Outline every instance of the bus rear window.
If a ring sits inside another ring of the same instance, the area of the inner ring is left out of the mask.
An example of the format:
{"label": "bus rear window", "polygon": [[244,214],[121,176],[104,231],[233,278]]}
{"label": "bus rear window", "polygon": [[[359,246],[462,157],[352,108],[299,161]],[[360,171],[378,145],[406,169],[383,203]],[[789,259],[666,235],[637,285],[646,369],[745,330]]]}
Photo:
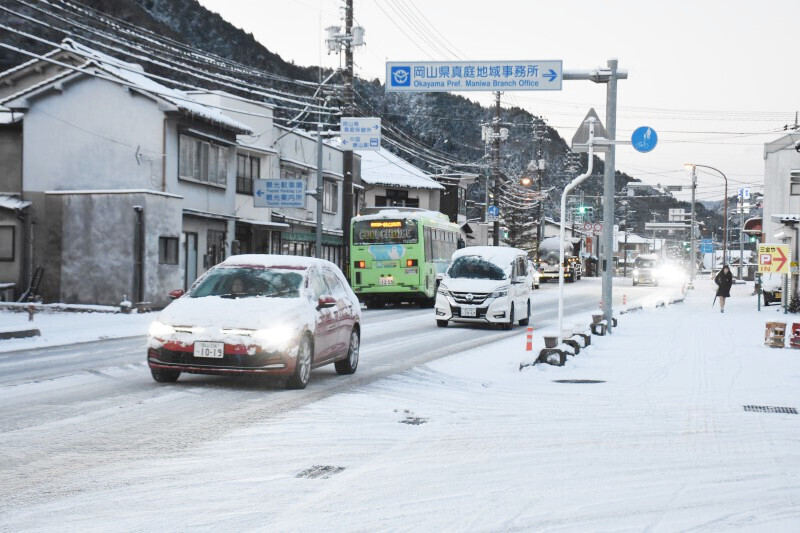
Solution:
{"label": "bus rear window", "polygon": [[363,220],[354,222],[353,227],[353,244],[359,245],[370,244],[412,244],[418,242],[418,228],[416,220],[397,220],[376,219],[372,220]]}

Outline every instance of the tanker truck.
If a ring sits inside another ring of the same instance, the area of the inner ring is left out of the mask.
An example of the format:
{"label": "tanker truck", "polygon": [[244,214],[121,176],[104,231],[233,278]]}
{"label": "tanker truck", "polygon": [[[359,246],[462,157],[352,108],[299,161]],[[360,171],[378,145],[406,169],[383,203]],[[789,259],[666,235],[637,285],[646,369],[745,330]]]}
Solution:
{"label": "tanker truck", "polygon": [[[559,237],[550,237],[542,240],[538,248],[538,252],[539,270],[541,274],[541,281],[554,280],[559,280],[559,258],[560,252]],[[576,255],[574,245],[567,240],[564,240],[564,262],[563,264],[565,281],[573,282],[579,280],[582,275],[582,269],[580,258]]]}

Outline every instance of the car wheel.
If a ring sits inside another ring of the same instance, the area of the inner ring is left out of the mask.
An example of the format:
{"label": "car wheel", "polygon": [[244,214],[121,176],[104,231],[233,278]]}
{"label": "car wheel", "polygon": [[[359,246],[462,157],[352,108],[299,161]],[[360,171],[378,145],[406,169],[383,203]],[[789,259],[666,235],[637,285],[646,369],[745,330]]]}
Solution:
{"label": "car wheel", "polygon": [[446,320],[436,320],[437,326],[441,328],[446,328],[448,325],[448,321]]}
{"label": "car wheel", "polygon": [[177,381],[181,373],[180,371],[170,370],[167,369],[151,368],[151,374],[153,378],[156,382],[163,383],[169,383]]}
{"label": "car wheel", "polygon": [[510,330],[513,328],[514,322],[514,307],[512,303],[509,314],[509,320],[507,323],[503,323],[502,328],[505,330]]}
{"label": "car wheel", "polygon": [[354,328],[351,333],[347,356],[345,359],[335,362],[335,369],[338,375],[354,374],[358,365],[359,357],[360,339],[358,330]]}
{"label": "car wheel", "polygon": [[298,349],[294,372],[287,382],[287,388],[294,389],[304,389],[309,382],[312,362],[312,343],[308,336],[303,336]]}
{"label": "car wheel", "polygon": [[632,285],[635,286],[637,285],[636,279],[635,281],[634,279]]}
{"label": "car wheel", "polygon": [[527,305],[527,313],[525,318],[519,320],[519,324],[522,326],[526,326],[529,324],[530,316],[530,300],[528,300]]}

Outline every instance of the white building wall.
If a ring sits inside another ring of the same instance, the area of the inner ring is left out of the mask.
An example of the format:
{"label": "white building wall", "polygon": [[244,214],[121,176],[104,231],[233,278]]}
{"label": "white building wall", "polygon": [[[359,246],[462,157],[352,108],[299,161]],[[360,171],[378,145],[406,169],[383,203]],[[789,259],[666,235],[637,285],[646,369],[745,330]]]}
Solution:
{"label": "white building wall", "polygon": [[800,154],[794,148],[794,144],[800,141],[800,134],[789,134],[771,143],[765,144],[765,167],[763,217],[764,242],[777,242],[774,237],[782,225],[778,222],[772,220],[772,215],[779,214],[789,214],[800,215],[800,195],[790,196],[790,170],[800,170]]}
{"label": "white building wall", "polygon": [[[144,97],[117,84],[94,78],[82,78],[65,84],[64,92],[37,98],[25,116],[23,131],[24,146],[23,159],[24,190],[39,191],[65,189],[159,189],[161,182],[161,166],[163,114],[152,99]],[[136,158],[137,150],[140,154],[140,164]]]}

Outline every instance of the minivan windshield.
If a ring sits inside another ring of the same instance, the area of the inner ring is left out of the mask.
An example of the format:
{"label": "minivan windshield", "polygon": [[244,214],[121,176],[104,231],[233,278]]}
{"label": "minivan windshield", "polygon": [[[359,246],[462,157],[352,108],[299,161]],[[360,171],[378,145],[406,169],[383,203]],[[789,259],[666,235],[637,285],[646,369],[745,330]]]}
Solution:
{"label": "minivan windshield", "polygon": [[641,268],[654,268],[656,263],[654,260],[640,258],[636,258],[634,263],[636,267]]}
{"label": "minivan windshield", "polygon": [[235,267],[236,268],[218,268],[209,272],[198,284],[191,289],[188,297],[197,298],[211,296],[218,296],[226,298],[264,297],[285,298],[299,298],[300,290],[304,275],[295,270],[274,269],[270,268]]}
{"label": "minivan windshield", "polygon": [[477,256],[463,256],[454,260],[448,271],[449,278],[464,278],[477,279],[502,280],[506,278],[504,271],[498,266]]}

